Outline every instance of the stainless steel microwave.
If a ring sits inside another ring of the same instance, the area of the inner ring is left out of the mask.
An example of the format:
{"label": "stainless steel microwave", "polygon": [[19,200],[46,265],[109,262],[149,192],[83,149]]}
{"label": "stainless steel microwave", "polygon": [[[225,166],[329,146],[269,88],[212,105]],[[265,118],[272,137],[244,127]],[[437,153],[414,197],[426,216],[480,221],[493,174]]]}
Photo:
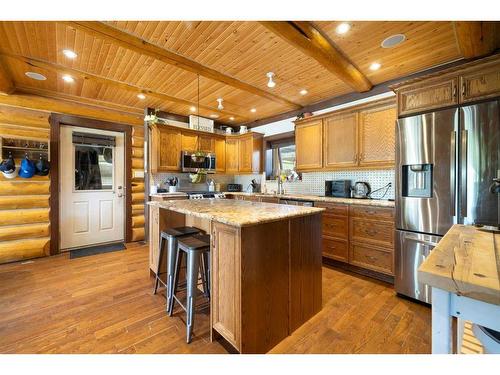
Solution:
{"label": "stainless steel microwave", "polygon": [[202,153],[194,151],[182,151],[181,155],[182,169],[183,172],[196,172],[202,169],[209,173],[216,173],[216,159],[215,154],[209,153]]}

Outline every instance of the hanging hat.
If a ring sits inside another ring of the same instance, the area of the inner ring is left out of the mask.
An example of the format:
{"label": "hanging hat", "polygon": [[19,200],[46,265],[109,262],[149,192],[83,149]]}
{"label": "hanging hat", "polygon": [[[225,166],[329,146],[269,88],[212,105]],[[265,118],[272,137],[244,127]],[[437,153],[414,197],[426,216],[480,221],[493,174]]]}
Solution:
{"label": "hanging hat", "polygon": [[26,154],[26,157],[22,160],[21,165],[18,172],[19,176],[25,178],[29,178],[33,177],[34,174],[36,169],[34,163],[30,160],[28,156]]}
{"label": "hanging hat", "polygon": [[47,159],[40,155],[40,157],[35,166],[36,166],[36,170],[35,174],[41,176],[46,176],[49,174],[50,168],[50,164]]}
{"label": "hanging hat", "polygon": [[3,160],[1,164],[0,165],[0,170],[4,177],[10,179],[12,179],[16,177],[15,171],[16,169],[15,162],[11,154],[10,153],[7,159]]}

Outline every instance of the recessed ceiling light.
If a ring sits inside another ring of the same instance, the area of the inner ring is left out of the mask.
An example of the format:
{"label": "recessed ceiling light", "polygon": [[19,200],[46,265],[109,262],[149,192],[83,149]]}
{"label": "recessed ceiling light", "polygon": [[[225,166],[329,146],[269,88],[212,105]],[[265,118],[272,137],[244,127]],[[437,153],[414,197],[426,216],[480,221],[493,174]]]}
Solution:
{"label": "recessed ceiling light", "polygon": [[375,62],[371,64],[369,68],[370,68],[370,70],[374,71],[379,69],[381,66],[381,64],[377,62]]}
{"label": "recessed ceiling light", "polygon": [[140,93],[137,95],[137,99],[138,97],[139,99],[144,100],[146,97],[144,94]]}
{"label": "recessed ceiling light", "polygon": [[216,114],[211,114],[210,117],[213,118],[217,118],[220,117]]}
{"label": "recessed ceiling light", "polygon": [[268,81],[267,85],[269,88],[273,88],[277,85],[276,84],[273,80],[273,78],[275,74],[273,72],[270,72],[266,73],[266,75],[268,77]]}
{"label": "recessed ceiling light", "polygon": [[232,117],[229,117],[230,122],[231,121],[234,121],[234,117],[230,116]]}
{"label": "recessed ceiling light", "polygon": [[385,39],[381,42],[381,47],[386,48],[392,48],[400,44],[406,40],[406,36],[403,34],[396,34],[391,36],[390,36]]}
{"label": "recessed ceiling light", "polygon": [[191,112],[196,112],[196,107],[195,106],[191,106],[190,109]]}
{"label": "recessed ceiling light", "polygon": [[30,78],[35,80],[44,81],[47,79],[45,76],[39,73],[33,72],[26,72],[25,75]]}
{"label": "recessed ceiling light", "polygon": [[77,55],[74,51],[67,49],[66,49],[62,51],[65,56],[71,59],[75,59],[77,56]]}
{"label": "recessed ceiling light", "polygon": [[350,24],[343,22],[345,23],[340,23],[336,28],[337,35],[338,34],[343,34],[347,33],[350,29],[351,28]]}
{"label": "recessed ceiling light", "polygon": [[74,78],[72,76],[68,75],[63,75],[62,78],[65,82],[72,83],[74,82]]}
{"label": "recessed ceiling light", "polygon": [[300,90],[300,94],[303,95],[305,95],[309,92],[305,89],[301,89],[303,90]]}
{"label": "recessed ceiling light", "polygon": [[253,113],[255,113],[257,111],[256,108],[252,108],[250,111]]}

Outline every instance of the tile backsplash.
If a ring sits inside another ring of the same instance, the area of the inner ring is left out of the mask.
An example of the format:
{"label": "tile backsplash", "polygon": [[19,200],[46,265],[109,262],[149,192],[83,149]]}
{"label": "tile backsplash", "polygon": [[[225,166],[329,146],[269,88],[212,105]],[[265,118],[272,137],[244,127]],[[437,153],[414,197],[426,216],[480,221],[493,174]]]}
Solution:
{"label": "tile backsplash", "polygon": [[[284,182],[284,189],[288,193],[319,195],[324,195],[325,191],[325,180],[349,179],[353,183],[360,181],[364,181],[370,184],[372,191],[384,187],[388,182],[392,184],[384,197],[386,199],[394,199],[394,182],[395,175],[394,170],[371,170],[361,171],[334,171],[314,172],[302,173],[302,181]],[[167,177],[178,177],[179,181],[179,190],[186,191],[203,191],[208,189],[206,183],[198,184],[192,184],[189,179],[189,174],[185,173],[158,173],[152,175],[152,180],[155,185],[162,185]],[[229,183],[237,183],[242,185],[243,191],[248,191],[252,179],[256,179],[260,183],[262,175],[258,174],[252,175],[235,175],[214,174],[208,176],[222,185],[222,190],[225,190],[225,186]],[[277,191],[277,182],[274,180],[268,180],[266,183],[266,188],[268,192]],[[374,198],[381,198],[386,189],[382,189],[380,192],[373,195]]]}
{"label": "tile backsplash", "polygon": [[[314,172],[302,173],[302,181],[284,182],[284,188],[287,193],[319,195],[324,195],[325,191],[325,180],[331,180],[346,179],[351,180],[353,184],[359,181],[364,181],[370,184],[372,191],[383,187],[390,182],[391,185],[383,199],[394,198],[394,182],[395,175],[394,170],[389,170],[343,171],[336,171]],[[243,175],[241,176],[235,176],[235,183],[242,183],[244,191],[247,188],[253,178],[260,180],[260,175]],[[267,180],[266,187],[268,192],[277,191],[277,182],[274,180]],[[374,193],[373,198],[381,198],[386,189],[382,189],[379,193]]]}

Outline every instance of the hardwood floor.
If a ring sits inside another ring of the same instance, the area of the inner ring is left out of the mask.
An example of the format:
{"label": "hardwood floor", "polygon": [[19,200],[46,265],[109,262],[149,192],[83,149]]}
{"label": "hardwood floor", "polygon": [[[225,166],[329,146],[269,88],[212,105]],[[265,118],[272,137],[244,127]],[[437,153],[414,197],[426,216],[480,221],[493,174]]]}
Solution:
{"label": "hardwood floor", "polygon": [[[185,344],[184,314],[180,311],[171,319],[164,313],[164,298],[161,294],[152,295],[152,280],[149,276],[147,247],[132,244],[126,250],[70,260],[66,254],[53,257],[37,259],[32,262],[0,265],[0,353],[227,353],[223,346],[209,340],[208,316],[206,312],[196,315],[193,343]],[[430,308],[396,297],[389,284],[323,267],[323,310],[273,349],[271,353],[430,353]]]}

